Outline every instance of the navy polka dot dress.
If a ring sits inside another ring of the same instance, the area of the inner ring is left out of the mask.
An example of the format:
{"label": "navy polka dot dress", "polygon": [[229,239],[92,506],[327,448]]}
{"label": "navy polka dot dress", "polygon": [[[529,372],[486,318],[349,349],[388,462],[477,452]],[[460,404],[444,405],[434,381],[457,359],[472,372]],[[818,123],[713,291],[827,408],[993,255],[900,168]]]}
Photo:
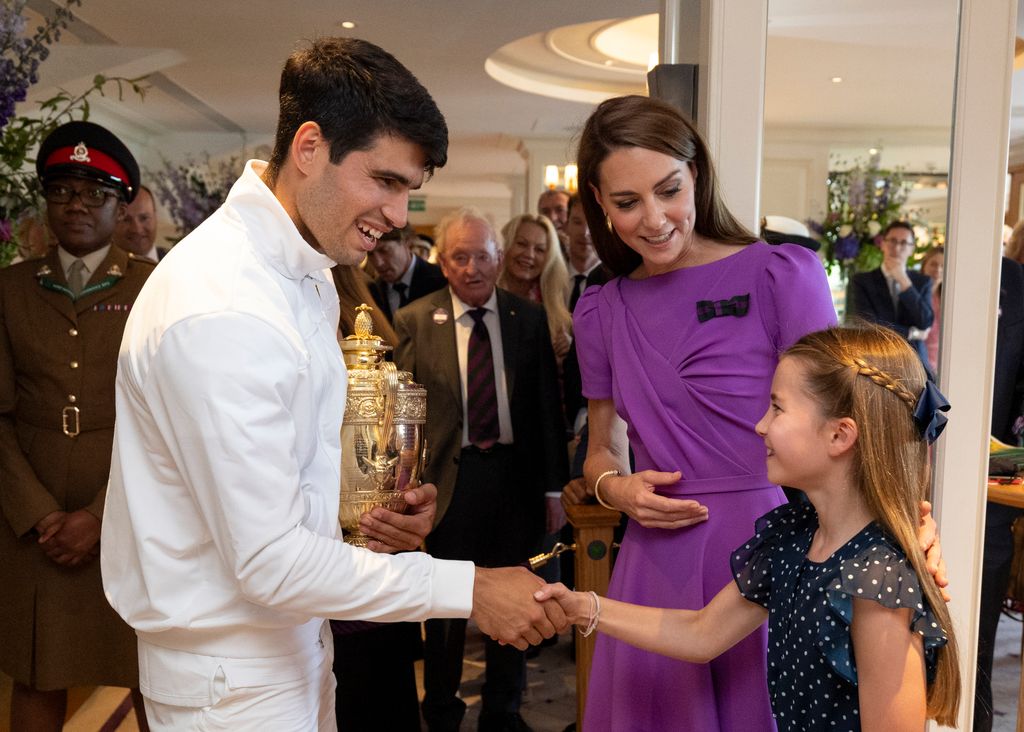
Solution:
{"label": "navy polka dot dress", "polygon": [[923,636],[929,682],[934,674],[937,651],[947,639],[923,596],[915,572],[898,545],[873,521],[822,563],[808,561],[806,555],[818,525],[817,514],[810,503],[792,503],[781,506],[756,520],[756,535],[732,554],[732,570],[742,596],[769,609],[768,683],[773,712],[780,732],[791,730],[860,730],[857,673],[850,635],[854,599],[872,599],[889,608],[913,608],[912,630]]}

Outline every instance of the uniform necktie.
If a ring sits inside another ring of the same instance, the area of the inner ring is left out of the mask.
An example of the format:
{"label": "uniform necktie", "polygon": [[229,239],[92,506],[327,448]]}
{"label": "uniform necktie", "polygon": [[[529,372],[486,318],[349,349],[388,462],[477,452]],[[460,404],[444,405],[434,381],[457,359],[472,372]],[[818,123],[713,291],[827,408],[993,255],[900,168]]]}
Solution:
{"label": "uniform necktie", "polygon": [[68,287],[77,299],[84,287],[84,273],[85,265],[83,260],[76,258],[72,263],[69,269],[68,278]]}
{"label": "uniform necktie", "polygon": [[482,449],[488,449],[496,443],[500,434],[497,402],[494,364],[489,334],[484,319],[486,308],[477,308],[468,311],[474,321],[468,344],[467,365],[467,413],[469,442]]}
{"label": "uniform necktie", "polygon": [[582,274],[576,274],[574,277],[574,281],[573,288],[569,304],[569,309],[570,313],[574,311],[576,305],[585,287],[586,276]]}
{"label": "uniform necktie", "polygon": [[893,304],[894,312],[898,310],[899,302],[900,288],[899,283],[895,280],[891,280],[890,284],[890,288],[891,296]]}
{"label": "uniform necktie", "polygon": [[391,286],[397,293],[399,297],[399,308],[403,307],[409,303],[408,295],[408,285],[403,282],[397,282]]}

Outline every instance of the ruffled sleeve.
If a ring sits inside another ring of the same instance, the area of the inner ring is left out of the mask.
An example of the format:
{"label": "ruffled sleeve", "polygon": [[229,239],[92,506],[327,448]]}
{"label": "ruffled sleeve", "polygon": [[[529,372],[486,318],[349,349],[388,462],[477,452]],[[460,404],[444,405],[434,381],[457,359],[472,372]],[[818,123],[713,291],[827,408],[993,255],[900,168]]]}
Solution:
{"label": "ruffled sleeve", "polygon": [[610,285],[588,287],[580,298],[574,311],[574,334],[582,381],[582,392],[584,397],[595,400],[612,398],[612,370],[605,335],[607,328],[603,327],[599,306],[602,291]]}
{"label": "ruffled sleeve", "polygon": [[913,613],[910,629],[923,637],[928,681],[933,680],[937,658],[937,651],[948,642],[946,635],[923,594],[916,574],[903,553],[884,543],[876,543],[856,556],[845,560],[840,565],[837,577],[831,582],[826,591],[833,622],[822,624],[819,630],[818,646],[835,672],[855,684],[857,676],[850,634],[855,599],[871,599],[890,609],[911,608]]}
{"label": "ruffled sleeve", "polygon": [[731,569],[741,595],[750,601],[768,608],[772,587],[773,569],[786,554],[801,553],[793,546],[798,536],[807,536],[816,516],[810,503],[789,503],[778,507],[758,518],[755,523],[755,535],[733,552],[731,556]]}
{"label": "ruffled sleeve", "polygon": [[783,352],[806,334],[835,325],[837,320],[830,289],[823,266],[816,254],[808,249],[792,244],[769,246],[769,255],[764,274],[759,284],[759,298],[762,303],[772,303],[771,307],[762,311],[765,329],[778,353]]}

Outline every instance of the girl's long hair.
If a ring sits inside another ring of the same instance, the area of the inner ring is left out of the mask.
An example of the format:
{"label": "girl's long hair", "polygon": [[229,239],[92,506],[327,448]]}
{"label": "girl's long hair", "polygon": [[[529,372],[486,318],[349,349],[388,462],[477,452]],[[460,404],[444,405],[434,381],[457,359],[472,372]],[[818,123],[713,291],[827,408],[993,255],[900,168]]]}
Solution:
{"label": "girl's long hair", "polygon": [[552,222],[545,215],[525,213],[511,219],[502,229],[504,259],[503,270],[498,280],[498,285],[504,287],[507,273],[509,251],[520,228],[524,223],[532,223],[542,228],[545,232],[548,243],[547,255],[539,280],[542,302],[546,315],[552,340],[561,332],[571,333],[572,317],[567,308],[568,290],[568,272],[557,233]]}
{"label": "girl's long hair", "polygon": [[636,269],[641,263],[641,256],[628,247],[609,226],[591,187],[601,188],[600,169],[603,162],[614,150],[636,147],[664,154],[692,165],[696,174],[694,195],[695,217],[694,231],[710,240],[747,244],[755,242],[758,238],[739,222],[726,207],[720,196],[713,164],[707,146],[697,130],[678,110],[663,101],[643,96],[624,96],[603,101],[589,117],[582,132],[578,152],[578,170],[579,192],[595,247],[603,263],[616,275],[625,275]]}
{"label": "girl's long hair", "polygon": [[916,402],[927,381],[919,358],[902,337],[885,328],[862,323],[852,327],[835,327],[805,336],[782,355],[800,360],[809,390],[827,418],[851,417],[859,427],[853,478],[873,517],[894,537],[912,564],[926,598],[949,641],[938,652],[936,676],[927,693],[927,714],[941,725],[955,725],[959,703],[960,681],[958,650],[949,613],[940,591],[928,569],[917,536],[920,501],[928,499],[929,481],[928,445],[921,437],[912,416]]}

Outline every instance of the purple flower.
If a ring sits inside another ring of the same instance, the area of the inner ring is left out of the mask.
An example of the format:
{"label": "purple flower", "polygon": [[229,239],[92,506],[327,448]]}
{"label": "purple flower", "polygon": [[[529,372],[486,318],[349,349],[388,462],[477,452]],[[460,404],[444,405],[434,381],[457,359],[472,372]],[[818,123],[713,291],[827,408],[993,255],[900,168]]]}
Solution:
{"label": "purple flower", "polygon": [[154,181],[158,198],[166,207],[179,232],[183,236],[195,229],[223,203],[238,175],[241,161],[233,157],[227,161],[213,163],[207,158],[205,164],[198,164],[190,159],[183,166],[175,166],[165,160],[161,171],[150,176]]}
{"label": "purple flower", "polygon": [[0,242],[8,242],[12,240],[13,236],[13,223],[7,219],[0,219]]}
{"label": "purple flower", "polygon": [[859,253],[861,244],[859,239],[854,233],[850,235],[837,239],[834,245],[833,250],[834,257],[838,260],[845,260],[854,259]]}

